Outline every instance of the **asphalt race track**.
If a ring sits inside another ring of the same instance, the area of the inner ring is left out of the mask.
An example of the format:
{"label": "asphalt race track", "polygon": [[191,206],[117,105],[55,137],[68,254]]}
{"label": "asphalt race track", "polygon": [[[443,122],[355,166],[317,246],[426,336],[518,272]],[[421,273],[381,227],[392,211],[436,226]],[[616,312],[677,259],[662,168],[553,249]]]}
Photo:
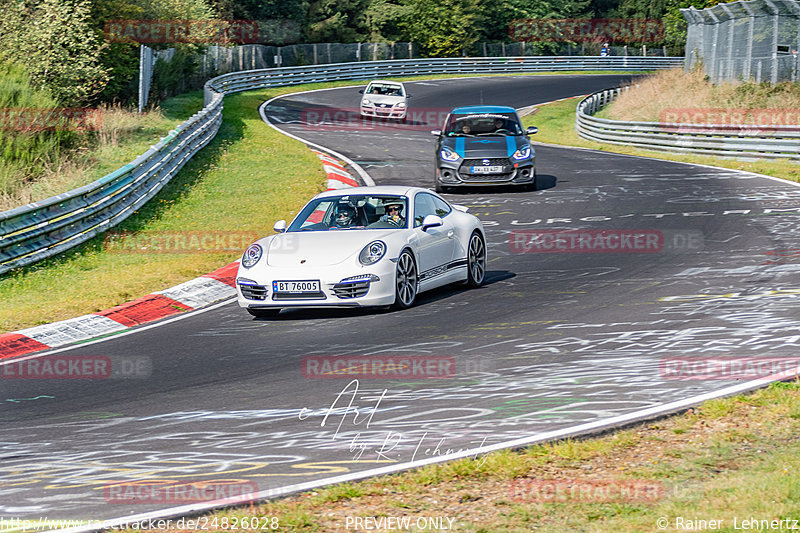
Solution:
{"label": "asphalt race track", "polygon": [[[196,481],[241,480],[264,490],[432,458],[610,418],[723,389],[750,379],[718,369],[703,375],[704,359],[757,358],[782,371],[781,358],[793,357],[800,345],[800,219],[800,188],[791,184],[739,172],[586,151],[536,146],[540,190],[531,193],[495,188],[446,196],[485,221],[489,252],[487,284],[478,290],[447,288],[423,294],[414,309],[398,312],[337,310],[284,312],[277,320],[254,320],[232,302],[123,335],[57,352],[56,356],[101,356],[143,364],[109,379],[59,380],[3,379],[0,400],[0,516],[104,519],[176,506],[174,501],[119,502],[109,497],[109,487],[155,480]],[[435,124],[413,119],[405,124],[362,123],[349,119],[310,126],[301,122],[324,110],[356,109],[358,89],[348,88],[296,95],[274,101],[264,111],[278,127],[340,152],[362,165],[377,183],[431,186]],[[410,82],[411,106],[432,112],[474,102],[524,106],[616,86],[628,76],[537,76]],[[323,373],[332,356],[350,361],[425,360],[408,375],[385,378]],[[560,230],[562,247],[552,246],[554,230]]]}

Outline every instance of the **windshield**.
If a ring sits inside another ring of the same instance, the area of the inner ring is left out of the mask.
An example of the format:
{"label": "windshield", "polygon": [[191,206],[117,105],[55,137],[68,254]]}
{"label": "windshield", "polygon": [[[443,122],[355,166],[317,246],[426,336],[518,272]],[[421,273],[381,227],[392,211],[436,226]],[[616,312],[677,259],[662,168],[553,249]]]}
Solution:
{"label": "windshield", "polygon": [[349,195],[320,198],[308,203],[287,229],[287,232],[374,229],[403,229],[408,227],[407,216],[408,199],[404,196],[382,195]]}
{"label": "windshield", "polygon": [[365,93],[365,94],[372,95],[395,96],[404,96],[402,86],[394,84],[376,83],[371,83]]}
{"label": "windshield", "polygon": [[481,113],[483,114],[465,115],[461,115],[451,114],[445,129],[445,135],[450,136],[489,136],[524,135],[515,113]]}

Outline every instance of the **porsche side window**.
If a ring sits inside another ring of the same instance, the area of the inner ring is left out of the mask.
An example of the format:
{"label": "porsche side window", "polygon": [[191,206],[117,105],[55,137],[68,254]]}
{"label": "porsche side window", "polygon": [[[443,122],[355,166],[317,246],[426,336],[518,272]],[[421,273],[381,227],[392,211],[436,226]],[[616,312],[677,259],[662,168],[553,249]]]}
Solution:
{"label": "porsche side window", "polygon": [[414,227],[418,227],[421,226],[425,216],[432,214],[436,214],[436,210],[433,201],[434,197],[429,194],[422,193],[416,195],[414,202]]}
{"label": "porsche side window", "polygon": [[435,214],[441,217],[445,217],[447,215],[451,212],[451,207],[445,202],[441,199],[435,196],[431,196],[434,206],[435,210]]}

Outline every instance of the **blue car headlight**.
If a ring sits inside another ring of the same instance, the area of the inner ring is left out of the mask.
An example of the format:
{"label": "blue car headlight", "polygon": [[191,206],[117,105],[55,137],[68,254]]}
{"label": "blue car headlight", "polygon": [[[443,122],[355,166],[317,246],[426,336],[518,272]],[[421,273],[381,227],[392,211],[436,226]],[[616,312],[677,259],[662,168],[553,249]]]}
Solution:
{"label": "blue car headlight", "polygon": [[442,148],[440,151],[440,156],[444,161],[454,162],[459,160],[460,156],[454,152],[447,148]]}
{"label": "blue car headlight", "polygon": [[261,246],[257,244],[252,244],[247,248],[242,257],[241,264],[246,268],[250,268],[256,264],[260,259],[262,257],[263,251]]}
{"label": "blue car headlight", "polygon": [[529,145],[519,149],[513,154],[513,158],[517,160],[521,160],[529,158],[531,155],[531,148]]}
{"label": "blue car headlight", "polygon": [[386,244],[378,240],[370,243],[363,248],[359,255],[359,260],[361,264],[366,266],[371,265],[379,261],[386,253]]}

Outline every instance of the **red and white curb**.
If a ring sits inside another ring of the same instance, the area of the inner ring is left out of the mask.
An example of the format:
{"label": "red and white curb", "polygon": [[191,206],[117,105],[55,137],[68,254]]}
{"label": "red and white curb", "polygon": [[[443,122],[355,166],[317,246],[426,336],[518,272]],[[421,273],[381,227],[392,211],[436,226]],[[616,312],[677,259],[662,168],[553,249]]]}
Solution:
{"label": "red and white curb", "polygon": [[[239,264],[238,260],[212,272],[172,287],[102,311],[48,324],[28,328],[0,335],[0,361],[116,333],[170,316],[205,307],[236,296],[235,279]],[[320,159],[327,176],[327,190],[359,186],[358,182],[339,161],[322,152],[313,150]]]}
{"label": "red and white curb", "polygon": [[235,277],[238,267],[238,260],[210,273],[175,286],[102,311],[70,319],[25,329],[0,335],[0,360],[11,358],[90,339],[118,332],[172,315],[194,310],[235,296]]}
{"label": "red and white curb", "polygon": [[327,190],[331,190],[359,186],[358,181],[354,178],[352,174],[348,172],[340,162],[327,154],[317,150],[311,150],[318,156],[322,163],[327,176]]}

